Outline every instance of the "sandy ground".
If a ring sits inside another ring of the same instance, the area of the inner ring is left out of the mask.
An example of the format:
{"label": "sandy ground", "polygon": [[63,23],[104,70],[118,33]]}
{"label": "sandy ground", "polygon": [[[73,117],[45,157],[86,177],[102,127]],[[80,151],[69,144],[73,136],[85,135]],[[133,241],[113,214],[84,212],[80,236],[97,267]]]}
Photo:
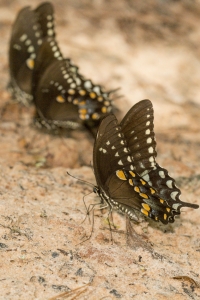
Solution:
{"label": "sandy ground", "polygon": [[[30,2],[23,0],[0,0],[0,28],[1,32],[0,47],[0,104],[1,110],[8,103],[0,122],[1,145],[0,150],[0,252],[0,300],[21,299],[99,299],[172,300],[200,299],[200,210],[184,209],[181,215],[174,224],[166,226],[145,220],[133,227],[137,233],[127,240],[126,235],[125,217],[115,213],[114,221],[118,231],[112,232],[114,243],[110,241],[111,236],[107,221],[108,211],[95,210],[94,231],[90,240],[80,243],[90,234],[92,226],[88,219],[84,221],[86,213],[82,197],[90,192],[85,198],[86,204],[100,202],[92,192],[92,187],[79,182],[66,174],[66,172],[95,184],[95,178],[91,167],[93,140],[87,132],[75,132],[65,137],[54,136],[37,131],[32,124],[33,108],[22,107],[18,104],[11,103],[6,87],[9,78],[7,54],[12,24],[18,11]],[[177,182],[182,191],[182,200],[199,204],[200,182],[200,9],[200,1],[156,1],[124,0],[108,1],[54,0],[57,37],[61,48],[66,57],[70,57],[80,68],[82,74],[109,89],[120,87],[123,97],[115,101],[123,116],[132,105],[141,99],[148,98],[153,102],[155,113],[155,130],[158,147],[158,162],[167,169]],[[30,3],[34,7],[41,2],[34,0]]]}

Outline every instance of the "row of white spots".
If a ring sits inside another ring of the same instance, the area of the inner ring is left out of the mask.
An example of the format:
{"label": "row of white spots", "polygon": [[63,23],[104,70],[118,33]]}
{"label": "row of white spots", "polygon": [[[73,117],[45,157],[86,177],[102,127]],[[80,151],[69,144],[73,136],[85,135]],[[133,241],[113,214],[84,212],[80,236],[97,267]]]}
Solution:
{"label": "row of white spots", "polygon": [[23,34],[20,38],[20,42],[24,42],[25,46],[28,46],[27,51],[30,55],[28,59],[26,60],[26,64],[29,69],[33,69],[34,65],[33,61],[36,57],[35,49],[33,45],[32,44],[31,40],[29,39],[28,38],[27,34]]}
{"label": "row of white spots", "polygon": [[59,60],[62,60],[63,58],[61,53],[57,45],[56,41],[52,40],[50,42],[51,49],[55,58]]}
{"label": "row of white spots", "polygon": [[112,203],[116,206],[118,206],[116,207],[124,213],[128,214],[130,216],[128,217],[134,218],[134,214],[131,212],[133,211],[131,211],[127,208],[121,204],[117,202],[112,199],[109,199],[111,203]]}
{"label": "row of white spots", "polygon": [[51,37],[54,35],[54,31],[53,26],[54,28],[53,16],[52,15],[48,15],[47,18],[48,22],[47,23],[47,29],[48,27],[47,34],[50,38]]}
{"label": "row of white spots", "polygon": [[[86,90],[86,91],[83,90],[84,94],[88,90],[92,90],[90,91],[94,93],[90,95],[90,97],[95,98],[96,98],[96,93],[97,95],[101,93],[100,86],[93,86],[91,80],[88,80],[84,81],[80,78],[76,76],[75,79],[76,83],[73,82],[73,80],[67,72],[67,70],[63,67],[61,67],[63,78],[67,79],[67,83],[70,84],[70,88],[73,89],[77,88],[75,87],[81,85],[83,81],[83,85]],[[69,70],[75,73],[76,73],[78,69],[76,66],[71,66]],[[105,106],[110,106],[111,102],[107,100],[103,102]],[[97,119],[100,117],[99,114],[95,113],[94,115],[93,113],[93,119]],[[103,97],[99,97],[96,99],[100,102],[103,101]],[[109,108],[106,109],[106,112],[108,112],[111,110],[111,106],[109,111]],[[72,94],[72,90],[70,90],[70,94]],[[107,95],[106,93],[105,95]],[[74,92],[75,94],[75,91]]]}
{"label": "row of white spots", "polygon": [[[63,86],[58,83],[60,82],[56,82],[52,80],[50,81],[50,85],[55,85],[53,86],[57,87],[57,90],[64,94],[65,92],[66,94],[66,91],[63,87]],[[65,101],[63,97],[62,98],[62,99],[58,97],[55,99],[60,103],[66,102]]]}
{"label": "row of white spots", "polygon": [[109,204],[113,203],[112,204],[117,207],[117,209],[124,213],[127,213],[125,214],[129,215],[129,217],[134,219],[134,213],[133,215],[132,211],[129,210],[123,206],[119,203],[113,200],[114,199],[109,199],[109,202],[112,202]]}
{"label": "row of white spots", "polygon": [[33,29],[35,32],[35,36],[37,39],[37,44],[40,45],[42,44],[41,33],[42,32],[40,32],[38,27],[40,27],[36,24],[33,25]]}

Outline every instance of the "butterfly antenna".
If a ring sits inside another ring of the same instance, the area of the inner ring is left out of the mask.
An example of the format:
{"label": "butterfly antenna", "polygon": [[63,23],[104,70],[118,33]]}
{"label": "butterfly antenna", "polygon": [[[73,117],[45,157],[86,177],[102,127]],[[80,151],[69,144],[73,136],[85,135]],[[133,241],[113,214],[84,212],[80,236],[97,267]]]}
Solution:
{"label": "butterfly antenna", "polygon": [[124,95],[119,95],[115,96],[113,100],[119,99],[124,97]]}
{"label": "butterfly antenna", "polygon": [[122,87],[118,87],[118,88],[111,90],[108,91],[108,94],[114,93],[120,90],[121,88]]}
{"label": "butterfly antenna", "polygon": [[94,188],[95,186],[95,185],[91,183],[84,180],[78,178],[72,175],[68,172],[66,172],[68,175],[75,179],[88,185]]}
{"label": "butterfly antenna", "polygon": [[86,215],[84,219],[81,223],[84,223],[88,215],[89,220],[90,222],[90,211],[94,208],[90,209],[90,205],[91,206],[93,205],[91,204],[87,207],[85,200],[85,197],[91,194],[92,192],[89,193],[83,196],[83,201],[86,211]]}

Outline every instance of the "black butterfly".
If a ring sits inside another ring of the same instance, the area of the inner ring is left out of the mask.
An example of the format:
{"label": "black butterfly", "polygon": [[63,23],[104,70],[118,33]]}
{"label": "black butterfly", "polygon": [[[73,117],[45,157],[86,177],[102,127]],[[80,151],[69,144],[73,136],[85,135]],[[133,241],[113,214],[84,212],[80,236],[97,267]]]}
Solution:
{"label": "black butterfly", "polygon": [[156,221],[160,221],[165,224],[174,222],[174,217],[180,214],[181,207],[190,207],[196,209],[199,205],[182,202],[179,198],[181,191],[175,186],[175,180],[169,176],[167,170],[159,166],[156,162],[156,145],[154,133],[153,116],[153,108],[152,103],[148,100],[142,100],[133,106],[125,116],[119,125],[116,117],[112,114],[105,117],[102,121],[99,127],[94,147],[93,160],[94,169],[97,185],[94,190],[101,198],[102,200],[107,202],[109,206],[117,209],[126,214],[134,220],[135,214],[135,210],[139,210],[146,216]]}
{"label": "black butterfly", "polygon": [[43,43],[37,57],[36,63],[33,75],[33,95],[34,101],[37,111],[36,121],[38,125],[42,125],[49,129],[56,129],[57,127],[66,128],[73,128],[81,127],[82,124],[90,129],[98,125],[102,117],[106,114],[112,111],[112,103],[109,97],[112,92],[105,92],[101,86],[93,84],[91,80],[86,79],[79,73],[78,68],[68,59],[64,59],[55,40],[47,38]]}
{"label": "black butterfly", "polygon": [[44,37],[55,38],[54,23],[54,19],[53,15],[54,11],[52,5],[48,2],[44,2],[34,10],[32,10],[28,7],[23,8],[19,13],[13,25],[9,49],[9,58],[10,78],[9,89],[13,96],[16,100],[25,104],[30,103],[32,99],[32,75],[36,58],[40,47],[42,45]]}

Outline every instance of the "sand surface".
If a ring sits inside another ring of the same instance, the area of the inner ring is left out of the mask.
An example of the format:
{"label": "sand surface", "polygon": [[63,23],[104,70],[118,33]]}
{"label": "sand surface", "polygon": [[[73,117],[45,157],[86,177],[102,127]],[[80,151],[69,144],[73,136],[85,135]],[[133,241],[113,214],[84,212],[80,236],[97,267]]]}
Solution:
{"label": "sand surface", "polygon": [[[95,210],[94,226],[92,236],[88,241],[81,243],[91,232],[92,226],[87,217],[84,223],[86,212],[82,196],[92,193],[85,197],[86,205],[98,203],[99,199],[92,192],[92,187],[82,183],[67,175],[67,171],[73,175],[94,184],[95,180],[91,166],[93,146],[93,140],[87,132],[75,132],[63,137],[50,135],[36,130],[32,123],[34,108],[23,107],[13,102],[5,87],[9,79],[8,48],[12,25],[17,13],[22,7],[31,4],[35,8],[41,1],[9,0],[0,0],[0,109],[5,108],[0,121],[0,294],[0,300],[23,299],[49,300],[54,299],[96,299],[175,300],[200,299],[200,210],[184,209],[176,222],[167,226],[146,220],[132,226],[137,233],[132,232],[132,237],[126,238],[126,220],[124,216],[114,212],[114,221],[118,231],[112,232],[114,243],[110,241],[111,236],[107,222],[108,210]],[[132,105],[140,100],[148,98],[153,102],[155,113],[155,127],[158,155],[158,163],[169,170],[170,175],[174,177],[182,191],[182,200],[200,204],[200,31],[200,1],[145,1],[67,0],[54,0],[57,38],[64,56],[71,58],[80,68],[81,73],[95,82],[103,85],[108,89],[121,88],[120,94],[124,96],[115,102],[120,111],[119,115],[123,116]]]}

